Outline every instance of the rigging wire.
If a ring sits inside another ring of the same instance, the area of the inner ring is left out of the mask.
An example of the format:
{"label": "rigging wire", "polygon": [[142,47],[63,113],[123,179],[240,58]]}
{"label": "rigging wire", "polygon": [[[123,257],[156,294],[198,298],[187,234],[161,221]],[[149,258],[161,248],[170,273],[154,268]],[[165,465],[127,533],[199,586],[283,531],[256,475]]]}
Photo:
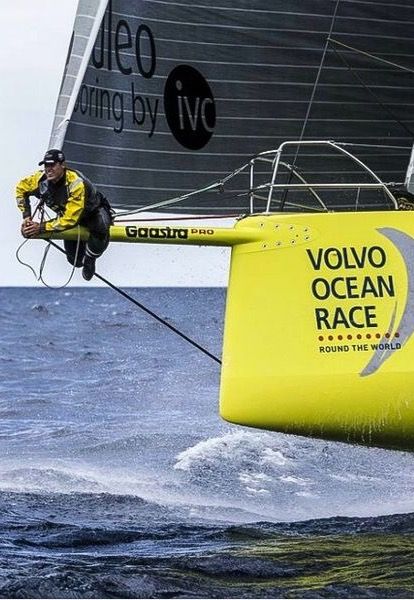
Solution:
{"label": "rigging wire", "polygon": [[224,186],[227,182],[250,166],[250,160],[254,159],[257,155],[256,153],[249,161],[249,162],[234,170],[223,178],[200,189],[194,190],[183,195],[148,205],[129,211],[119,213],[115,218],[115,222],[120,217],[127,216],[141,212],[148,211],[184,201],[192,196],[214,190],[223,191]]}
{"label": "rigging wire", "polygon": [[[219,364],[221,364],[221,360],[202,346],[161,317],[123,290],[98,273],[94,273],[96,277],[108,286],[117,292],[153,318],[168,328],[183,339]],[[65,250],[61,248],[58,244],[50,240],[46,240],[49,244],[57,249],[62,253],[66,254]]]}
{"label": "rigging wire", "polygon": [[[330,28],[325,44],[317,73],[308,105],[300,136],[298,141],[303,141],[304,134],[306,129],[314,99],[318,85],[329,44],[330,39],[334,28],[337,12],[341,0],[337,0],[331,21]],[[280,209],[282,211],[286,202],[288,190],[286,189],[281,200]],[[292,165],[293,168],[295,168],[300,149],[301,147],[297,146]],[[289,177],[288,184],[290,184],[293,176],[291,171]]]}
{"label": "rigging wire", "polygon": [[[324,47],[316,77],[314,83],[311,95],[308,105],[300,136],[298,141],[302,141],[307,125],[309,119],[310,113],[319,82],[323,67],[330,40],[333,30],[340,1],[341,0],[337,0],[335,7],[334,12],[332,16],[330,28]],[[293,163],[293,167],[295,167],[295,161],[299,151],[299,147],[296,152],[295,159]]]}
{"label": "rigging wire", "polygon": [[366,56],[373,60],[377,61],[396,68],[410,73],[414,73],[414,69],[405,66],[398,63],[394,63],[394,62],[383,59],[375,55],[362,50],[351,46],[337,40],[330,38],[330,43],[336,44],[352,51],[352,52]]}
{"label": "rigging wire", "polygon": [[391,149],[409,151],[412,149],[412,146],[400,146],[389,144],[381,144],[365,143],[343,142],[334,142],[338,146],[343,146],[360,147],[373,148],[385,150],[389,150]]}
{"label": "rigging wire", "polygon": [[[336,48],[332,47],[335,54],[340,58],[351,74],[368,93],[375,99],[376,103],[388,113],[391,118],[403,128],[410,136],[414,137],[414,132],[404,123],[400,120],[388,106],[383,103],[378,95],[367,85],[356,71],[349,63],[340,51]],[[373,55],[353,49],[358,53],[369,56],[371,58],[375,58]],[[389,64],[395,67],[399,65],[380,60]],[[399,67],[412,73],[414,71]],[[350,48],[352,48],[341,43],[340,45]],[[338,43],[334,39],[333,42]]]}
{"label": "rigging wire", "polygon": [[162,216],[154,218],[136,219],[120,219],[117,221],[118,223],[139,222],[180,221],[193,220],[197,220],[204,219],[202,220],[214,219],[240,218],[240,213],[235,214],[217,215],[196,215],[184,216],[166,217]]}

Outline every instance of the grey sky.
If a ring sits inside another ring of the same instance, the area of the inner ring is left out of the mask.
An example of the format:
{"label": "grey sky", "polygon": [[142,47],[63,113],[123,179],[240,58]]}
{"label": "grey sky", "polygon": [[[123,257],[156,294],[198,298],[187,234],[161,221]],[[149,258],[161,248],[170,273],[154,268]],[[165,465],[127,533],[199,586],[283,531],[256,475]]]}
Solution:
{"label": "grey sky", "polygon": [[[36,280],[29,269],[19,264],[15,256],[16,249],[22,241],[19,230],[21,217],[15,205],[14,186],[20,178],[35,171],[48,143],[56,101],[77,6],[77,0],[14,0],[10,3],[3,0],[0,6],[0,16],[4,25],[0,43],[0,86],[1,162],[3,166],[0,181],[1,198],[0,215],[2,225],[0,271],[0,286],[37,285]],[[98,271],[117,284],[136,286],[159,285],[227,285],[228,249],[143,246],[128,244],[112,244],[98,264]],[[49,254],[44,276],[47,282],[54,286],[64,284],[72,269],[59,252],[52,250]],[[40,241],[30,241],[22,248],[21,257],[38,271],[45,244]],[[86,285],[78,271],[72,281],[72,285]]]}

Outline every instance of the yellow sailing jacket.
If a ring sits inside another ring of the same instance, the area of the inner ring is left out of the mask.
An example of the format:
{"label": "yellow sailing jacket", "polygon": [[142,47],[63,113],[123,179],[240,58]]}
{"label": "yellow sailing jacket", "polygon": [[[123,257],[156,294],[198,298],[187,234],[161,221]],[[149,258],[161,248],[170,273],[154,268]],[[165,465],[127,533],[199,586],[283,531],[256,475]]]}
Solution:
{"label": "yellow sailing jacket", "polygon": [[35,196],[41,200],[56,213],[57,217],[41,224],[41,232],[47,232],[62,231],[76,226],[82,218],[91,212],[100,205],[100,199],[96,190],[89,180],[80,172],[66,168],[63,176],[58,182],[54,183],[47,180],[44,171],[39,171],[23,179],[16,185],[16,197],[18,208],[22,211],[24,218],[31,215],[29,196]]}

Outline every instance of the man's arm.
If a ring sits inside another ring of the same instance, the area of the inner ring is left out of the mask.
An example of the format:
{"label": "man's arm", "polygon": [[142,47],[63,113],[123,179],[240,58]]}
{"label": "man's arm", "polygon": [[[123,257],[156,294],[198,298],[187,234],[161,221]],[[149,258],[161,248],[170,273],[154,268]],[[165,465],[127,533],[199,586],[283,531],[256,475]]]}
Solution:
{"label": "man's arm", "polygon": [[38,187],[40,178],[41,178],[43,173],[40,170],[32,175],[24,178],[16,184],[16,199],[17,205],[19,209],[22,213],[23,218],[26,219],[31,217],[30,196],[32,195],[39,197]]}

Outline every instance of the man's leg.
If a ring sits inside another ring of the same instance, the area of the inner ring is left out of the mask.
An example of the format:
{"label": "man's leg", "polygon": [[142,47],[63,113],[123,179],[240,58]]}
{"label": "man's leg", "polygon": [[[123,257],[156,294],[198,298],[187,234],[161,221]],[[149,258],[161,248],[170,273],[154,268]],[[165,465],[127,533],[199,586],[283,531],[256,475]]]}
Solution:
{"label": "man's leg", "polygon": [[[69,263],[77,267],[81,267],[83,264],[84,254],[85,256],[86,242],[79,240],[79,245],[77,241],[72,241],[64,240],[64,248],[66,252],[66,256]],[[76,258],[76,264],[74,263]]]}
{"label": "man's leg", "polygon": [[109,229],[112,222],[112,218],[108,210],[105,206],[101,206],[90,216],[85,220],[85,224],[88,228],[90,233],[89,238],[86,244],[85,255],[82,274],[86,280],[90,280],[94,274],[95,270],[95,261],[107,249],[109,242]]}

